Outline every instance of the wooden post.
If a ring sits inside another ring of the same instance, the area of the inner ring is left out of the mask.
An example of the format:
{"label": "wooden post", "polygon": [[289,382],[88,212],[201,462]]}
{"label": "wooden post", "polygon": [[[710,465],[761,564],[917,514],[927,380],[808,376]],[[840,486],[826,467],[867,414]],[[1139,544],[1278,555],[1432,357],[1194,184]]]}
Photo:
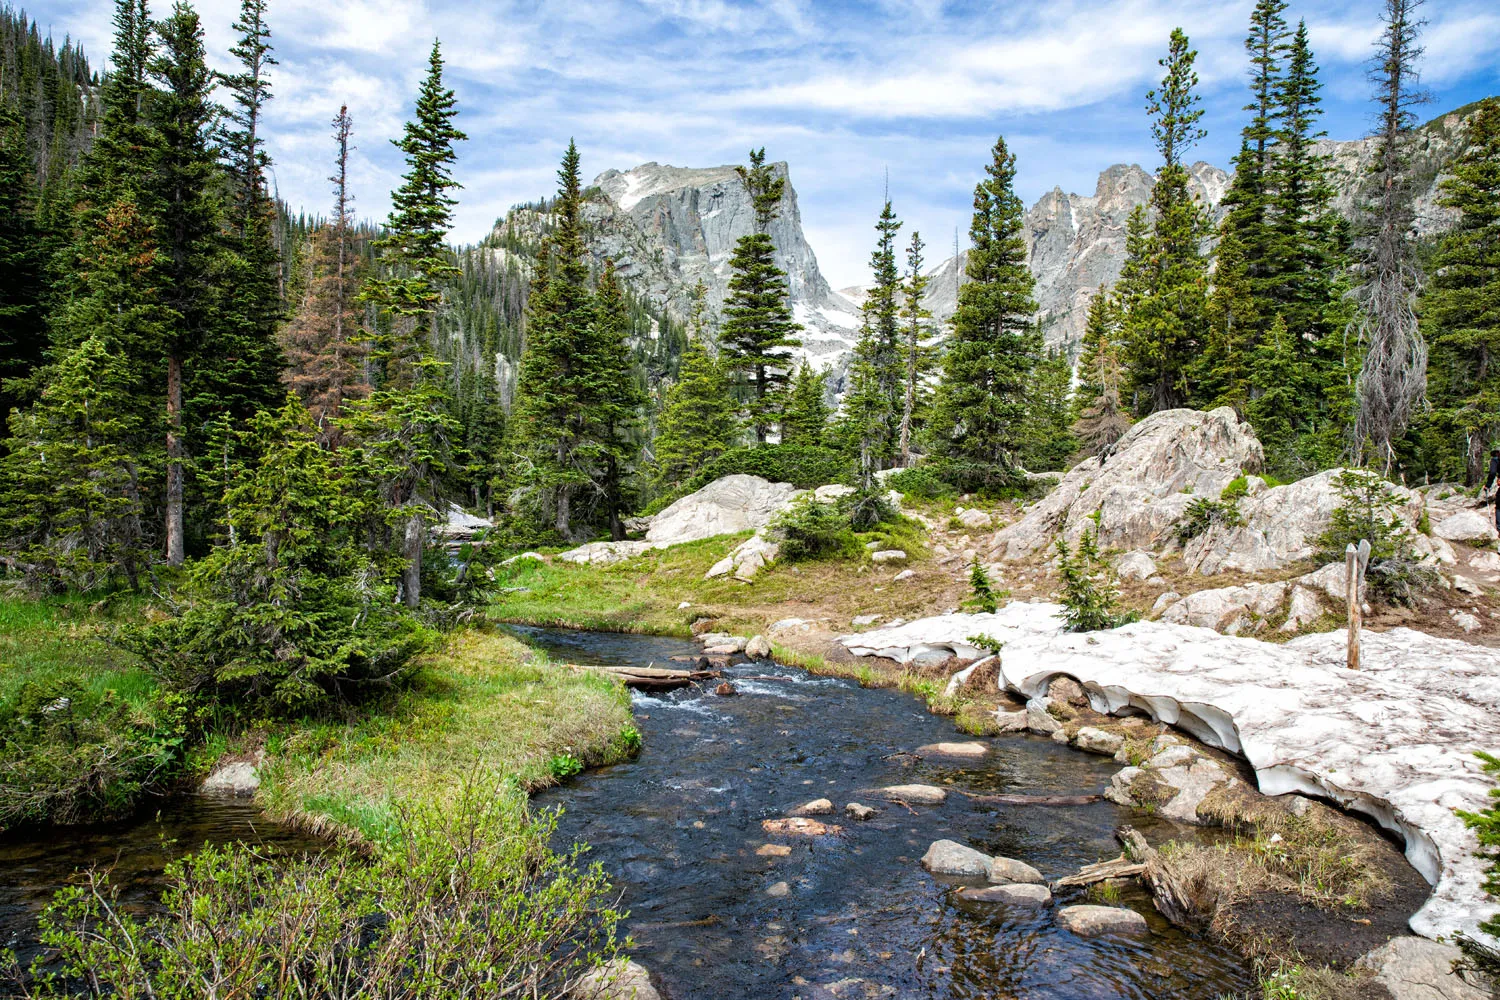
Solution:
{"label": "wooden post", "polygon": [[1348,668],[1357,670],[1360,666],[1360,631],[1362,624],[1362,592],[1365,572],[1368,562],[1370,547],[1368,540],[1361,540],[1357,548],[1352,542],[1346,546],[1346,603],[1348,622],[1347,655],[1346,664]]}

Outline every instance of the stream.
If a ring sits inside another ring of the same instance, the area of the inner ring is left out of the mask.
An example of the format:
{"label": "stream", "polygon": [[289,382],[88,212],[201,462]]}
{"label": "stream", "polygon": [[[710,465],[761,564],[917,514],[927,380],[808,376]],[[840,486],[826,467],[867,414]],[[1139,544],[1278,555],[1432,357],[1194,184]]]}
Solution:
{"label": "stream", "polygon": [[[1067,795],[1102,792],[1119,764],[1033,736],[1001,736],[981,759],[921,759],[909,752],[926,744],[967,739],[909,695],[769,664],[745,663],[725,672],[740,694],[719,698],[709,686],[632,699],[645,750],[632,762],[590,772],[536,797],[539,805],[563,807],[556,847],[586,841],[620,888],[635,958],[658,975],[674,1000],[759,998],[900,997],[1042,1000],[1207,1000],[1251,989],[1254,977],[1231,951],[1175,930],[1157,915],[1144,891],[1128,887],[1118,900],[1148,918],[1149,938],[1079,938],[1056,924],[1056,907],[1092,901],[1082,889],[1062,889],[1049,907],[1013,907],[960,900],[952,890],[969,882],[929,875],[918,862],[933,840],[948,839],[1030,863],[1051,881],[1120,852],[1113,831],[1128,822],[1150,834],[1148,821],[1106,801],[1077,807],[979,805],[958,792]],[[668,666],[671,655],[697,654],[696,643],[661,638],[518,628],[520,637],[561,661]],[[819,797],[832,799],[843,834],[830,837],[767,836],[759,824]],[[871,788],[915,782],[949,786],[946,804],[908,808],[878,800]],[[865,823],[844,818],[843,806],[851,800],[878,807],[880,813]],[[793,846],[785,858],[757,856],[756,849],[769,842]],[[767,892],[785,882],[784,896]]]}
{"label": "stream", "polygon": [[[983,759],[922,759],[910,753],[922,745],[965,738],[910,696],[762,662],[726,670],[739,696],[716,697],[711,685],[632,699],[645,749],[631,762],[590,772],[536,796],[538,806],[563,808],[555,847],[586,841],[619,889],[634,958],[658,974],[671,1000],[818,1000],[889,997],[937,1000],[1210,1000],[1252,989],[1254,977],[1233,952],[1170,927],[1133,884],[1116,901],[1145,915],[1152,932],[1145,938],[1079,938],[1056,924],[1055,908],[1091,900],[1082,889],[1064,889],[1045,907],[1013,907],[960,900],[953,891],[965,881],[929,875],[918,862],[932,840],[948,839],[1026,862],[1053,880],[1120,852],[1113,831],[1128,822],[1150,833],[1148,821],[1108,802],[1070,807],[982,805],[959,793],[1092,794],[1104,789],[1118,764],[1031,735],[995,738]],[[13,948],[24,964],[36,950],[35,918],[53,893],[90,865],[110,866],[128,910],[149,912],[162,886],[162,866],[203,844],[239,840],[293,850],[320,849],[321,842],[266,822],[248,801],[187,796],[126,824],[0,837],[0,947]],[[516,627],[511,631],[561,662],[670,666],[670,657],[699,652],[688,640]],[[832,799],[842,834],[815,838],[766,835],[760,824],[821,796]],[[950,787],[945,805],[907,807],[881,801],[871,789],[914,781]],[[850,800],[877,807],[874,818],[858,823],[842,815]],[[756,855],[767,842],[792,846],[786,858]]]}

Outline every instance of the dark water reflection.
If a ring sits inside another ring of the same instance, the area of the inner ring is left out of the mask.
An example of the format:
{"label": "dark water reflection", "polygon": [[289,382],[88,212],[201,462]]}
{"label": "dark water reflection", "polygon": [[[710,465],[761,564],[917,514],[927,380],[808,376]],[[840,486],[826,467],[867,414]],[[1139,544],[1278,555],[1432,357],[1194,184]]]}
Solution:
{"label": "dark water reflection", "polygon": [[[1039,1000],[1207,1000],[1250,988],[1245,966],[1226,950],[1168,927],[1137,890],[1122,899],[1147,917],[1153,931],[1147,940],[1080,939],[1056,926],[1055,908],[1087,900],[1081,890],[1063,890],[1048,908],[1005,907],[959,901],[952,891],[961,881],[933,879],[917,862],[932,840],[947,838],[1028,862],[1052,880],[1119,851],[1113,831],[1132,816],[1108,802],[1070,808],[980,806],[957,790],[1068,794],[1100,792],[1118,764],[1027,735],[993,740],[987,757],[960,763],[916,759],[906,752],[927,743],[957,739],[950,721],[929,715],[911,697],[786,668],[745,664],[729,670],[741,696],[724,699],[694,688],[634,701],[646,748],[636,761],[588,774],[540,796],[540,803],[564,806],[559,838],[587,842],[623,891],[636,957],[659,974],[674,999],[903,997]],[[572,662],[666,665],[671,654],[697,652],[689,642],[518,628],[524,639]],[[766,836],[759,823],[817,797],[877,805],[882,812],[864,824],[832,816],[846,831],[839,837],[804,839]],[[870,788],[909,781],[948,785],[954,792],[943,806],[908,809],[876,801]],[[792,845],[790,857],[760,857],[755,850],[770,841]],[[766,892],[784,881],[785,896]]]}
{"label": "dark water reflection", "polygon": [[36,918],[59,889],[77,881],[77,872],[93,867],[109,868],[111,884],[119,887],[122,910],[139,915],[155,909],[165,883],[163,872],[167,864],[205,845],[241,842],[287,852],[326,850],[326,843],[264,820],[258,807],[248,800],[210,798],[192,795],[165,803],[159,810],[121,824],[13,834],[0,837],[0,947],[15,949],[24,966],[36,952]]}

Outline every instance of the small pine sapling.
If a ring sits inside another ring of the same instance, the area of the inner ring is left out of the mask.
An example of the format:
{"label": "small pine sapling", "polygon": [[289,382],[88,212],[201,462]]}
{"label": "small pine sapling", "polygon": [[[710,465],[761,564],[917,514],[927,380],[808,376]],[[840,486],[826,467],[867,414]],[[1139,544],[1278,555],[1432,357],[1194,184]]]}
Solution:
{"label": "small pine sapling", "polygon": [[985,613],[994,613],[997,608],[997,595],[993,588],[987,572],[976,558],[971,564],[970,577],[971,595],[964,603],[964,608]]}
{"label": "small pine sapling", "polygon": [[1056,542],[1059,569],[1063,580],[1064,617],[1069,631],[1079,632],[1112,629],[1138,619],[1137,613],[1119,609],[1117,586],[1113,572],[1106,563],[1097,545],[1097,531],[1085,531],[1074,552],[1060,536]]}

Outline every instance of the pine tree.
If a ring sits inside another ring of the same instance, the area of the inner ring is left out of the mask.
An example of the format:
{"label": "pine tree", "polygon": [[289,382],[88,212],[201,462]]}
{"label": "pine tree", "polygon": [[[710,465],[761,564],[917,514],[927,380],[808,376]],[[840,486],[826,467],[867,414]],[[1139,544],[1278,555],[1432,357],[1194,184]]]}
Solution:
{"label": "pine tree", "polygon": [[1271,264],[1270,210],[1272,199],[1270,188],[1270,161],[1275,140],[1282,62],[1288,50],[1285,0],[1258,0],[1251,16],[1250,29],[1244,44],[1250,56],[1252,102],[1244,107],[1252,115],[1242,130],[1240,150],[1234,159],[1234,176],[1223,200],[1227,212],[1220,227],[1220,239],[1232,237],[1238,246],[1248,279],[1257,285],[1267,274]]}
{"label": "pine tree", "polygon": [[166,340],[166,560],[169,565],[181,565],[185,558],[184,500],[186,457],[183,417],[184,361],[207,347],[223,298],[214,276],[216,243],[220,222],[220,207],[212,188],[217,165],[208,140],[216,109],[210,100],[214,77],[206,64],[199,16],[187,3],[177,2],[170,17],[156,26],[163,51],[150,62],[150,71],[162,86],[152,103],[152,119],[160,136],[160,152],[150,178],[154,206],[158,207],[163,278],[162,303],[171,319]]}
{"label": "pine tree", "polygon": [[361,318],[356,306],[361,261],[353,245],[353,206],[348,184],[348,167],[352,119],[344,105],[332,123],[337,150],[334,174],[330,177],[335,197],[329,222],[314,234],[311,249],[311,263],[305,291],[292,320],[281,332],[281,342],[289,365],[283,379],[301,397],[320,430],[323,443],[332,443],[336,418],[346,398],[363,398],[370,390],[364,378],[365,344],[353,342]]}
{"label": "pine tree", "polygon": [[903,301],[901,316],[903,321],[901,416],[898,445],[898,463],[903,469],[912,465],[912,439],[919,408],[919,397],[924,377],[932,367],[934,351],[924,343],[931,333],[926,322],[932,315],[923,305],[923,299],[930,277],[924,273],[923,242],[918,231],[913,231],[907,254],[907,275],[902,287]]}
{"label": "pine tree", "polygon": [[1205,304],[1203,350],[1190,369],[1191,403],[1205,409],[1228,405],[1242,412],[1250,393],[1249,377],[1250,359],[1260,339],[1262,321],[1245,252],[1238,232],[1231,228],[1224,228],[1217,248],[1212,288]]}
{"label": "pine tree", "polygon": [[[703,341],[691,338],[682,357],[677,381],[668,389],[660,422],[660,432],[654,443],[658,482],[664,487],[678,485],[690,478],[707,463],[734,445],[735,425],[729,393],[730,383],[718,361],[709,354]],[[784,438],[789,428],[783,427]]]}
{"label": "pine tree", "polygon": [[1050,350],[1036,363],[1028,395],[1030,402],[1027,425],[1027,443],[1022,455],[1026,468],[1034,470],[1056,470],[1065,468],[1068,459],[1079,445],[1071,431],[1070,408],[1070,387],[1072,368],[1066,355],[1060,351]]}
{"label": "pine tree", "polygon": [[763,444],[776,421],[779,394],[791,374],[791,350],[801,345],[795,334],[802,327],[794,321],[789,307],[786,275],[774,262],[775,247],[768,232],[784,194],[785,177],[777,177],[765,163],[765,150],[751,150],[749,167],[736,168],[752,202],[755,214],[755,231],[738,238],[733,255],[719,348],[735,376],[741,398],[758,441]]}
{"label": "pine tree", "polygon": [[571,140],[558,172],[559,192],[552,210],[556,223],[537,267],[529,301],[525,349],[520,362],[515,423],[529,463],[525,477],[531,487],[545,496],[554,514],[554,529],[564,540],[572,537],[572,502],[575,494],[591,482],[577,455],[584,444],[584,409],[590,397],[592,376],[585,347],[596,320],[580,214],[582,193],[577,147]]}
{"label": "pine tree", "polygon": [[1415,118],[1412,108],[1426,97],[1418,91],[1416,63],[1422,52],[1416,41],[1423,23],[1415,15],[1424,0],[1384,0],[1384,29],[1373,75],[1380,113],[1374,162],[1362,221],[1365,231],[1364,283],[1355,291],[1359,311],[1349,331],[1363,346],[1364,354],[1356,390],[1359,405],[1354,428],[1354,449],[1357,455],[1375,457],[1389,470],[1395,459],[1394,445],[1425,391],[1428,352],[1417,323],[1414,305],[1421,278],[1409,232],[1413,213],[1409,157]]}
{"label": "pine tree", "polygon": [[25,379],[43,359],[45,339],[42,303],[44,291],[41,233],[36,222],[36,197],[25,139],[24,125],[14,103],[0,94],[0,416],[8,413],[23,397],[18,387],[7,386],[7,381]]}
{"label": "pine tree", "polygon": [[355,419],[344,424],[358,430],[365,443],[365,452],[382,479],[390,516],[403,525],[401,547],[401,598],[409,609],[419,606],[427,508],[418,502],[420,489],[432,490],[447,470],[456,425],[446,387],[446,364],[427,354],[435,314],[441,301],[443,283],[461,275],[445,245],[455,201],[447,192],[459,187],[450,170],[456,156],[453,145],[467,137],[452,123],[457,113],[455,93],[444,85],[440,43],[435,41],[429,57],[429,71],[419,90],[413,119],[406,123],[402,139],[392,141],[406,156],[402,185],[392,193],[392,207],[383,237],[374,243],[383,270],[380,279],[367,282],[365,298],[378,311],[377,329],[369,334],[372,360],[379,366],[380,380]]}
{"label": "pine tree", "polygon": [[132,453],[136,430],[127,397],[133,387],[126,358],[109,350],[104,335],[97,333],[70,350],[45,372],[45,386],[31,408],[11,414],[4,458],[0,458],[0,519],[6,550],[16,553],[17,563],[34,588],[47,591],[92,590],[125,581],[134,590],[142,573],[142,506],[137,465]]}
{"label": "pine tree", "polygon": [[600,496],[612,540],[625,538],[623,482],[640,451],[641,411],[647,399],[638,381],[629,344],[629,316],[624,294],[611,261],[607,261],[596,290],[596,319],[589,342],[590,369],[583,402],[584,438],[588,445],[582,452],[596,493]]}
{"label": "pine tree", "polygon": [[1034,280],[1026,264],[1022,204],[1014,192],[1015,158],[1001,137],[996,140],[985,178],[976,186],[966,273],[969,280],[961,288],[932,418],[935,451],[960,470],[959,477],[985,485],[1007,480],[1024,450],[1028,387],[1041,353],[1041,342],[1032,319],[1036,306],[1032,296]]}
{"label": "pine tree", "polygon": [[878,365],[882,344],[873,324],[871,312],[867,309],[860,339],[855,347],[849,368],[848,385],[832,435],[842,449],[855,459],[858,492],[867,496],[874,491],[875,473],[881,469],[881,456],[887,453],[891,445],[890,406],[882,382]]}
{"label": "pine tree", "polygon": [[830,410],[825,400],[826,374],[817,372],[804,358],[791,385],[781,423],[781,443],[793,446],[824,446]]}
{"label": "pine tree", "polygon": [[1148,239],[1127,262],[1120,284],[1129,287],[1131,297],[1123,300],[1127,360],[1137,407],[1144,412],[1181,406],[1188,399],[1187,371],[1201,347],[1208,264],[1200,249],[1208,228],[1205,212],[1188,190],[1189,175],[1183,161],[1188,150],[1206,134],[1197,124],[1203,113],[1194,90],[1199,80],[1193,66],[1197,54],[1180,28],[1172,31],[1168,56],[1159,61],[1166,73],[1159,88],[1148,93],[1147,111],[1152,117],[1152,133],[1162,158],[1149,203],[1154,214]]}
{"label": "pine tree", "polygon": [[1308,379],[1307,366],[1300,358],[1283,317],[1277,314],[1263,342],[1257,346],[1252,357],[1250,379],[1255,398],[1246,407],[1246,413],[1265,450],[1268,471],[1293,478],[1302,470],[1297,463],[1295,445],[1298,432],[1305,425],[1308,402],[1305,389]]}
{"label": "pine tree", "polygon": [[1099,455],[1110,449],[1129,428],[1131,420],[1120,396],[1128,378],[1124,367],[1119,305],[1106,287],[1100,287],[1091,298],[1077,369],[1077,385],[1073,393],[1074,417],[1070,430],[1084,451],[1090,455]]}
{"label": "pine tree", "polygon": [[1442,204],[1460,213],[1455,227],[1440,236],[1432,261],[1433,281],[1423,301],[1423,318],[1437,333],[1432,337],[1434,368],[1440,379],[1433,384],[1433,402],[1465,436],[1464,471],[1467,483],[1482,481],[1487,452],[1500,442],[1500,98],[1485,100],[1468,122],[1465,150],[1450,167],[1451,176],[1441,183]]}
{"label": "pine tree", "polygon": [[889,424],[887,453],[879,456],[882,467],[888,465],[893,457],[894,447],[899,442],[899,422],[903,407],[900,316],[901,306],[901,283],[896,254],[896,237],[902,224],[894,213],[891,202],[886,199],[876,225],[878,240],[870,261],[873,282],[863,306],[874,337],[874,352],[871,359],[887,413],[885,420]]}
{"label": "pine tree", "polygon": [[406,387],[417,381],[419,360],[431,334],[444,283],[461,275],[445,245],[456,200],[448,193],[461,187],[453,178],[454,144],[468,137],[452,123],[457,114],[456,94],[444,85],[440,43],[435,41],[429,57],[429,71],[421,86],[412,119],[406,123],[402,139],[391,141],[405,154],[407,169],[401,186],[392,193],[392,206],[384,235],[373,243],[385,274],[367,285],[366,297],[384,313],[387,323],[372,334],[372,358],[379,367],[383,386]]}

